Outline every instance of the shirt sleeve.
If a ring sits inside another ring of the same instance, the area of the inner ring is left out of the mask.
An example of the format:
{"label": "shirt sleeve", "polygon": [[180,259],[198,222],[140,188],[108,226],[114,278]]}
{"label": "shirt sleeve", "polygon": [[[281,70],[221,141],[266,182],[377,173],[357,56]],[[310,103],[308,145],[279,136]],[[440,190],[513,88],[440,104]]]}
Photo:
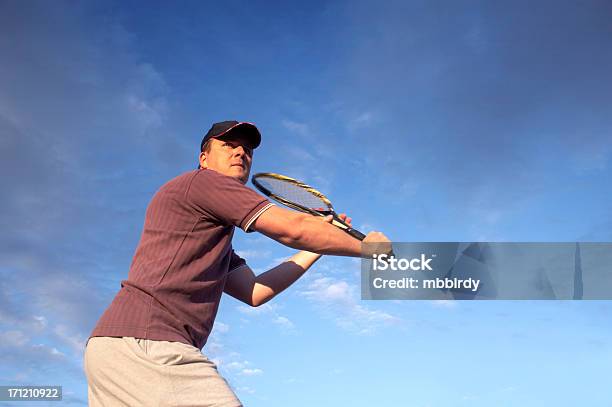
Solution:
{"label": "shirt sleeve", "polygon": [[230,273],[235,270],[247,265],[245,260],[235,253],[235,252],[232,248],[231,255],[229,269],[228,273]]}
{"label": "shirt sleeve", "polygon": [[233,178],[208,169],[203,169],[196,172],[187,191],[187,201],[194,207],[196,211],[209,218],[224,224],[237,226],[248,232],[251,225],[263,212],[273,205],[265,198]]}

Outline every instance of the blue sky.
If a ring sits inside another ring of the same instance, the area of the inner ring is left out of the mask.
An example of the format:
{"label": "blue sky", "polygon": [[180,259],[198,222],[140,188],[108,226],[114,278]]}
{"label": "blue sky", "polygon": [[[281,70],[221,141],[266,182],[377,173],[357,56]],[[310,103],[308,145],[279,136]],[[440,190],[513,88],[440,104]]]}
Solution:
{"label": "blue sky", "polygon": [[[317,185],[331,197],[337,209],[350,213],[360,230],[380,230],[396,241],[612,241],[611,168],[612,146],[612,9],[608,1],[416,2],[180,2],[62,2],[5,0],[0,3],[0,173],[3,195],[0,205],[0,384],[63,384],[65,405],[86,405],[86,384],[82,368],[82,349],[88,334],[126,276],[150,197],[166,180],[194,168],[201,136],[214,121],[236,119],[255,122],[264,135],[252,171],[278,171]],[[358,264],[355,260],[326,257],[282,296],[254,310],[224,297],[213,334],[203,352],[215,360],[246,406],[378,405],[443,406],[610,406],[612,398],[606,391],[612,363],[612,305],[608,302],[460,302],[360,301]],[[291,255],[291,251],[262,236],[237,232],[234,243],[258,272]]]}

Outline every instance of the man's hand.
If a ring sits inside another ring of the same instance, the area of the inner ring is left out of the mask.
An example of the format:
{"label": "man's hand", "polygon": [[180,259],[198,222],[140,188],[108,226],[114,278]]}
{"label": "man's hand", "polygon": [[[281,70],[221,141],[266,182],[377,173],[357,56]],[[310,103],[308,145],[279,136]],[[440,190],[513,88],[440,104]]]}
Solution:
{"label": "man's hand", "polygon": [[369,232],[363,241],[361,246],[362,250],[362,257],[372,257],[373,254],[384,254],[393,255],[393,247],[391,246],[391,242],[388,237],[381,232]]}
{"label": "man's hand", "polygon": [[[348,217],[345,213],[343,213],[338,215],[338,217],[344,222],[351,227],[352,227],[351,220],[352,222],[352,218]],[[332,223],[333,219],[333,215],[329,215],[324,217],[324,220],[328,222],[328,223]]]}
{"label": "man's hand", "polygon": [[[391,242],[382,232],[373,231],[367,234],[366,238],[361,242],[367,245],[361,247],[366,251],[361,255],[367,258],[372,257],[373,254],[384,254],[391,255],[393,254]],[[341,220],[351,227],[353,227],[351,223],[352,219],[343,213],[338,215]],[[330,214],[324,218],[327,222],[332,223],[333,218]]]}
{"label": "man's hand", "polygon": [[362,257],[366,258],[370,258],[374,254],[384,254],[391,255],[393,254],[391,241],[381,232],[374,231],[367,234],[366,238],[362,242]]}

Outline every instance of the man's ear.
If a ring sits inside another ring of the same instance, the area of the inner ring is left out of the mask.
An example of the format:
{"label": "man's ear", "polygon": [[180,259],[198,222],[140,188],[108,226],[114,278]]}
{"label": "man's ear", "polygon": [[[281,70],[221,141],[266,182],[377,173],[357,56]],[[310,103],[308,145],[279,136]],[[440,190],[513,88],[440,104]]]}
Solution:
{"label": "man's ear", "polygon": [[206,161],[207,157],[206,152],[201,152],[199,156],[199,161],[201,169],[202,168],[207,168],[207,163]]}

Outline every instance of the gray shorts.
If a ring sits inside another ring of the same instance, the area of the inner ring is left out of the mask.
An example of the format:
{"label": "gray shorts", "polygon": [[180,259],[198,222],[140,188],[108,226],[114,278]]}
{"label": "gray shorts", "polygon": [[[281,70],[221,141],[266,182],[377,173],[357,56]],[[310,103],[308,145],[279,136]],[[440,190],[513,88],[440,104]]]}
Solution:
{"label": "gray shorts", "polygon": [[89,405],[94,407],[101,406],[219,406],[236,407],[242,405],[225,380],[220,376],[214,363],[207,359],[196,347],[178,342],[158,341],[125,337],[94,337],[89,340],[84,354],[84,367],[88,382],[88,393]]}

